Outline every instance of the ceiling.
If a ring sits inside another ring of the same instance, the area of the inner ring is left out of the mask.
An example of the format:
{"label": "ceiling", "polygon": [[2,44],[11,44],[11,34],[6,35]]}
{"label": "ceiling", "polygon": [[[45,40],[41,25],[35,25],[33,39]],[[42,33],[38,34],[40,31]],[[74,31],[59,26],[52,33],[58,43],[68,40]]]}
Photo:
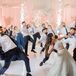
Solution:
{"label": "ceiling", "polygon": [[[27,9],[29,8],[32,13],[32,11],[37,11],[37,10],[40,10],[41,12],[44,13],[46,16],[50,16],[51,15],[52,17],[55,17],[55,18],[52,19],[55,19],[56,17],[55,16],[56,16],[57,9],[59,5],[59,1],[62,1],[62,9],[65,9],[63,13],[66,14],[64,18],[68,18],[68,16],[66,16],[66,15],[69,15],[72,13],[68,14],[68,12],[70,10],[69,7],[71,7],[71,10],[72,8],[75,8],[73,9],[73,14],[75,9],[76,10],[76,0],[0,0],[0,8],[2,8],[2,9],[0,9],[0,12],[1,12],[1,10],[2,10],[2,11],[5,14],[5,11],[7,11],[8,14],[8,11],[11,11],[9,9],[12,9],[10,7],[16,7],[17,5],[18,7],[21,6],[21,4],[24,4],[24,7],[28,7]],[[14,10],[17,10],[17,9],[14,9]],[[65,12],[66,11],[66,13]],[[9,7],[9,8],[8,8]],[[68,9],[68,10],[67,10]],[[25,10],[26,11],[26,10]],[[28,11],[29,11],[29,10]],[[29,12],[30,13],[30,12]],[[66,13],[67,13],[67,14]],[[50,18],[49,19],[50,19]]]}
{"label": "ceiling", "polygon": [[26,6],[29,7],[27,6],[31,7],[30,10],[32,8],[34,10],[40,10],[48,12],[48,11],[52,11],[56,9],[57,9],[58,5],[59,5],[59,1],[62,1],[62,7],[64,8],[70,6],[74,8],[76,8],[76,0],[0,0],[0,7],[7,7],[5,6],[10,7],[21,6],[19,5],[24,4],[26,8]]}
{"label": "ceiling", "polygon": [[[57,5],[58,0],[0,0],[0,6],[17,6],[23,3],[25,4],[25,3],[29,2],[33,4],[34,6],[38,6],[41,7],[39,6],[44,7],[47,5],[47,6],[51,6],[51,3],[54,3],[55,6],[55,2]],[[76,6],[76,0],[62,0],[64,5],[71,5]]]}

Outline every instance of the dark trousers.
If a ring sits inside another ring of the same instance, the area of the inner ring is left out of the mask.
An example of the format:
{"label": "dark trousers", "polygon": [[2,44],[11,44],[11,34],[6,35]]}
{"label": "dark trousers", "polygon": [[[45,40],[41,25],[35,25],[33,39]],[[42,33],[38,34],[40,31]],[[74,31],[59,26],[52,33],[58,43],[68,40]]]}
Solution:
{"label": "dark trousers", "polygon": [[42,62],[45,63],[49,58],[50,57],[46,56],[45,57]]}
{"label": "dark trousers", "polygon": [[[51,54],[46,53],[48,54],[45,54],[45,57],[42,62],[44,63],[49,59],[50,55]],[[53,49],[53,52],[57,53],[58,51],[55,49]]]}
{"label": "dark trousers", "polygon": [[73,58],[76,62],[76,47],[73,52]]}
{"label": "dark trousers", "polygon": [[2,74],[8,69],[11,62],[11,61],[16,60],[23,60],[25,62],[26,70],[27,72],[31,72],[30,67],[29,59],[26,55],[25,57],[25,53],[18,48],[15,48],[8,51],[9,52],[4,53],[4,58],[5,62],[4,66],[0,69],[0,74]]}
{"label": "dark trousers", "polygon": [[28,53],[28,43],[30,40],[33,44],[34,40],[28,35],[24,37],[24,43],[25,47],[24,45],[25,51],[26,56]]}
{"label": "dark trousers", "polygon": [[45,48],[43,47],[41,50],[41,52],[44,52]]}
{"label": "dark trousers", "polygon": [[39,32],[38,32],[33,35],[34,39],[33,45],[32,46],[32,50],[35,49],[37,38],[39,38],[40,40],[41,37]]}

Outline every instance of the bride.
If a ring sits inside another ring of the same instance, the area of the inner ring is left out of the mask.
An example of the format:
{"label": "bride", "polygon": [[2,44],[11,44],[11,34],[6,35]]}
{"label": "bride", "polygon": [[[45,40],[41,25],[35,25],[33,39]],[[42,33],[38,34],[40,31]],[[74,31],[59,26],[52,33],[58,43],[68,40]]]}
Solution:
{"label": "bride", "polygon": [[[53,56],[55,58],[53,59],[53,63],[52,64],[50,64],[52,62],[51,60],[52,58],[51,58],[46,62],[47,63],[47,66],[46,65],[43,65],[42,67],[41,66],[39,72],[37,72],[38,74],[36,74],[35,76],[39,75],[39,76],[76,76],[76,62],[73,60],[72,56],[69,54],[69,52],[67,51],[67,49],[65,49],[62,42],[62,40],[59,40],[57,39],[55,41],[54,49],[56,49],[57,50],[57,53]],[[49,48],[50,51],[50,48]],[[50,53],[50,52],[49,52]],[[52,54],[52,53],[51,53]],[[50,56],[51,57],[51,56]],[[48,62],[48,63],[47,62]],[[40,75],[39,75],[40,74]]]}

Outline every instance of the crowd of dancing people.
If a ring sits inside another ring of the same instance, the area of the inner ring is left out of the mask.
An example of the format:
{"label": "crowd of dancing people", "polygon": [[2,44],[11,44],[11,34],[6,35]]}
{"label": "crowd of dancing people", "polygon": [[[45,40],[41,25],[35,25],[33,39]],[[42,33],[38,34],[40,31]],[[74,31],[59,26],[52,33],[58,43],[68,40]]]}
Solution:
{"label": "crowd of dancing people", "polygon": [[[55,52],[57,55],[55,62],[56,60],[56,66],[54,66],[49,70],[47,75],[42,75],[45,76],[75,76],[76,74],[76,68],[75,70],[76,66],[76,25],[69,27],[64,23],[66,22],[62,22],[60,27],[53,30],[52,26],[49,24],[48,23],[47,27],[45,23],[41,23],[43,24],[39,26],[39,27],[34,24],[36,23],[30,24],[26,24],[26,23],[24,20],[22,23],[22,27],[20,28],[16,26],[11,25],[8,29],[4,27],[0,26],[0,59],[5,61],[5,62],[4,66],[0,68],[0,75],[4,74],[5,72],[8,68],[12,60],[13,61],[20,60],[24,60],[26,68],[27,74],[25,75],[29,76],[33,76],[31,74],[31,70],[30,65],[28,49],[29,45],[28,45],[30,40],[32,42],[32,46],[31,51],[32,52],[36,54],[38,52],[35,50],[36,46],[37,39],[39,39],[39,43],[41,48],[42,48],[40,52],[40,54],[45,53],[45,55],[44,59],[40,62],[39,66],[43,66],[43,63],[44,65],[46,61],[48,61],[50,56],[52,52]],[[54,70],[53,72],[51,71]]]}

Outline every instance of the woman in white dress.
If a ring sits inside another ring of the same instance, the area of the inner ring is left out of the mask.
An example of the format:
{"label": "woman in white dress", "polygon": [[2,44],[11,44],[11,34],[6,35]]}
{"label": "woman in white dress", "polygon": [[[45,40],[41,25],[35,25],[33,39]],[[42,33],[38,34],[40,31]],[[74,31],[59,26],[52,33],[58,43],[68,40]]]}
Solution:
{"label": "woman in white dress", "polygon": [[49,75],[54,76],[76,76],[76,63],[73,59],[71,55],[69,53],[63,46],[63,44],[61,40],[57,40],[54,47],[58,52],[56,57],[55,60],[55,65],[51,67],[49,72],[47,76],[51,76]]}
{"label": "woman in white dress", "polygon": [[[76,63],[73,59],[71,55],[69,53],[63,46],[62,40],[58,40],[58,38],[55,43],[54,48],[55,50],[56,48],[57,52],[58,53],[52,54],[53,52],[50,51],[51,48],[50,47],[48,52],[48,53],[52,53],[51,54],[50,59],[44,64],[46,65],[44,65],[38,69],[38,70],[34,76],[76,76]],[[52,58],[53,58],[53,59],[52,60]]]}

